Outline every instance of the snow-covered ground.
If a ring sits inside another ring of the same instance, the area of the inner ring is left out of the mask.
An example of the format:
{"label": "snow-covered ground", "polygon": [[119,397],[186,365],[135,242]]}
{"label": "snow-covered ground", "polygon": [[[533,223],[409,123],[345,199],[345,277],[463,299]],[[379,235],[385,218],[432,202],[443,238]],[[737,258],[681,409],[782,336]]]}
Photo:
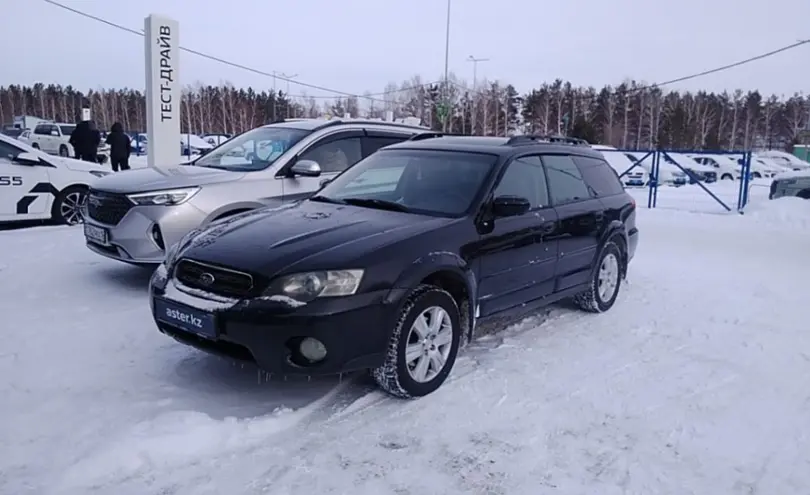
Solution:
{"label": "snow-covered ground", "polygon": [[[691,213],[683,210],[724,211],[695,188],[660,190],[657,210],[639,209],[640,246],[616,306],[604,315],[587,315],[562,305],[468,347],[449,380],[436,394],[411,403],[387,398],[358,376],[312,380],[266,377],[252,368],[193,351],[159,334],[151,321],[146,297],[147,271],[102,259],[85,249],[80,228],[46,227],[0,232],[0,299],[4,314],[0,334],[0,494],[309,494],[621,494],[810,494],[810,338],[807,303],[810,274],[810,202],[790,199],[768,202],[757,195],[746,215]],[[635,191],[640,206],[646,192]]]}

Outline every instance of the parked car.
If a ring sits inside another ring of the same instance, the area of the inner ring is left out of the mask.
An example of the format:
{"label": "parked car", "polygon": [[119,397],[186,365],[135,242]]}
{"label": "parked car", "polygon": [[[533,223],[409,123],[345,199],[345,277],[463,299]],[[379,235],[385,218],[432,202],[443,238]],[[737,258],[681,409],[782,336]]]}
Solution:
{"label": "parked car", "polygon": [[201,138],[213,146],[217,146],[223,143],[232,137],[230,134],[204,134],[199,137]]}
{"label": "parked car", "polygon": [[604,145],[595,144],[590,146],[595,150],[600,151],[606,162],[620,175],[620,179],[626,187],[642,187],[648,185],[649,179],[649,174],[641,165],[634,167],[635,162],[623,153],[618,151],[615,147]]}
{"label": "parked car", "polygon": [[[70,136],[77,124],[43,122],[37,125],[33,130],[29,137],[30,144],[33,148],[38,149],[46,153],[63,157],[74,157],[74,152],[73,147],[69,142]],[[106,163],[109,159],[109,146],[102,141],[97,151],[99,163]]]}
{"label": "parked car", "polygon": [[790,171],[779,174],[772,180],[770,187],[769,199],[776,199],[784,197],[796,197],[804,199],[810,199],[810,169],[805,170]]}
{"label": "parked car", "polygon": [[680,168],[691,172],[691,176],[687,174],[688,180],[691,185],[699,181],[709,183],[717,182],[717,171],[712,167],[698,163],[693,160],[684,154],[676,152],[667,152],[666,154],[662,154],[662,158],[669,163],[674,164]]}
{"label": "parked car", "polygon": [[[663,160],[659,163],[658,171],[659,175],[658,180],[659,184],[663,184],[675,186],[682,186],[688,184],[688,177],[686,173],[678,167]],[[625,152],[625,155],[634,163],[636,163],[647,172],[648,176],[652,176],[653,160],[653,155],[646,156],[647,151],[640,151],[638,152]]]}
{"label": "parked car", "polygon": [[528,135],[511,138],[443,136],[439,133],[425,133],[405,142],[384,148],[342,173],[307,200],[279,207],[255,210],[191,231],[173,248],[150,280],[150,302],[159,331],[197,349],[256,362],[263,370],[285,374],[328,374],[368,369],[382,390],[401,398],[424,396],[438,389],[450,373],[460,347],[482,327],[507,321],[564,298],[572,298],[583,310],[599,313],[612,308],[638,243],[635,203],[603,156],[586,145],[567,145]]}
{"label": "parked car", "polygon": [[793,170],[803,170],[810,169],[810,163],[807,162],[799,158],[792,154],[783,151],[775,150],[768,150],[764,151],[760,151],[756,153],[759,157],[766,158],[776,161],[776,162]]}
{"label": "parked car", "polygon": [[205,154],[214,148],[215,146],[196,135],[190,134],[181,134],[180,143],[181,151],[181,155],[188,156]]}
{"label": "parked car", "polygon": [[139,169],[111,175],[97,182],[89,194],[85,227],[87,246],[98,254],[125,262],[140,264],[157,264],[163,261],[166,250],[192,229],[222,218],[256,208],[301,200],[318,190],[321,179],[333,177],[383,146],[402,141],[426,129],[402,124],[357,120],[320,120],[315,119],[279,122],[248,131],[184,165],[170,164],[166,167]]}
{"label": "parked car", "polygon": [[[21,133],[15,138],[18,140],[26,144],[30,145],[31,143],[31,137],[32,131],[28,129],[21,131]],[[13,137],[15,136],[10,136]]]}
{"label": "parked car", "polygon": [[62,158],[48,155],[18,140],[0,134],[0,223],[50,219],[65,224],[73,224],[81,222],[82,205],[89,187],[95,180],[110,173],[99,165],[69,158]]}

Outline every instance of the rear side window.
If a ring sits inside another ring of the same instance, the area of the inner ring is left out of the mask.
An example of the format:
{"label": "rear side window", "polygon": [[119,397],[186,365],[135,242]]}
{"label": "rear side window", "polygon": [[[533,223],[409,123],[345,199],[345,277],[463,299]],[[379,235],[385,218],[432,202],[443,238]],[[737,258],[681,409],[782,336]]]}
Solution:
{"label": "rear side window", "polygon": [[50,126],[48,125],[37,125],[34,130],[34,134],[43,135],[49,135],[50,133]]}
{"label": "rear side window", "polygon": [[578,166],[586,183],[597,197],[602,197],[621,194],[625,191],[618,176],[614,169],[605,162],[596,158],[576,156],[572,158]]}
{"label": "rear side window", "polygon": [[542,160],[546,168],[549,192],[552,203],[557,206],[585,200],[592,198],[588,186],[585,182],[580,171],[570,156],[562,155],[543,155]]}

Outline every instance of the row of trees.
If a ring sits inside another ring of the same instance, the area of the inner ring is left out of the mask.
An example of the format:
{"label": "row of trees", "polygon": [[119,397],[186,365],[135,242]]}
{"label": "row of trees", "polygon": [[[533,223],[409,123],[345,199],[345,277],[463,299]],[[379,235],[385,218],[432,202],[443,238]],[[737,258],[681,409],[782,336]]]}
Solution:
{"label": "row of trees", "polygon": [[[424,83],[418,76],[399,84],[389,84],[382,93],[325,99],[250,88],[237,88],[230,84],[216,86],[199,84],[184,88],[181,109],[183,133],[236,133],[286,117],[305,117],[342,116],[382,118],[389,112],[397,118],[416,116],[427,126],[457,133],[491,135],[507,135],[523,132],[573,135],[594,142],[625,148],[646,148],[656,145],[682,149],[746,149],[754,147],[789,147],[799,142],[810,127],[810,98],[798,93],[787,97],[740,90],[720,93],[671,91],[631,81],[603,88],[577,87],[558,79],[521,95],[512,85],[485,81],[473,87],[453,76],[445,83]],[[100,127],[107,128],[114,122],[120,122],[129,130],[145,130],[145,100],[142,90],[130,89],[81,91],[70,86],[36,84],[32,87],[15,85],[0,88],[0,122],[9,123],[15,115],[33,115],[58,121],[77,121],[83,107],[89,107]]]}

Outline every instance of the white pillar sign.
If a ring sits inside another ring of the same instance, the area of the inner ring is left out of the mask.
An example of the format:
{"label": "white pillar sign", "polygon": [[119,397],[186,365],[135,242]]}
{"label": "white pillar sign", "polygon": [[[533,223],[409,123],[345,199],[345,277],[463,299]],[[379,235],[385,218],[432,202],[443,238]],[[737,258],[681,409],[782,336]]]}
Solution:
{"label": "white pillar sign", "polygon": [[150,167],[179,165],[181,152],[180,135],[180,115],[181,93],[179,78],[179,30],[177,21],[161,16],[153,14],[145,19],[146,96],[147,133],[148,137],[147,152],[147,162]]}
{"label": "white pillar sign", "polygon": [[81,120],[84,121],[89,121],[91,118],[91,110],[88,108],[82,108],[81,115]]}

